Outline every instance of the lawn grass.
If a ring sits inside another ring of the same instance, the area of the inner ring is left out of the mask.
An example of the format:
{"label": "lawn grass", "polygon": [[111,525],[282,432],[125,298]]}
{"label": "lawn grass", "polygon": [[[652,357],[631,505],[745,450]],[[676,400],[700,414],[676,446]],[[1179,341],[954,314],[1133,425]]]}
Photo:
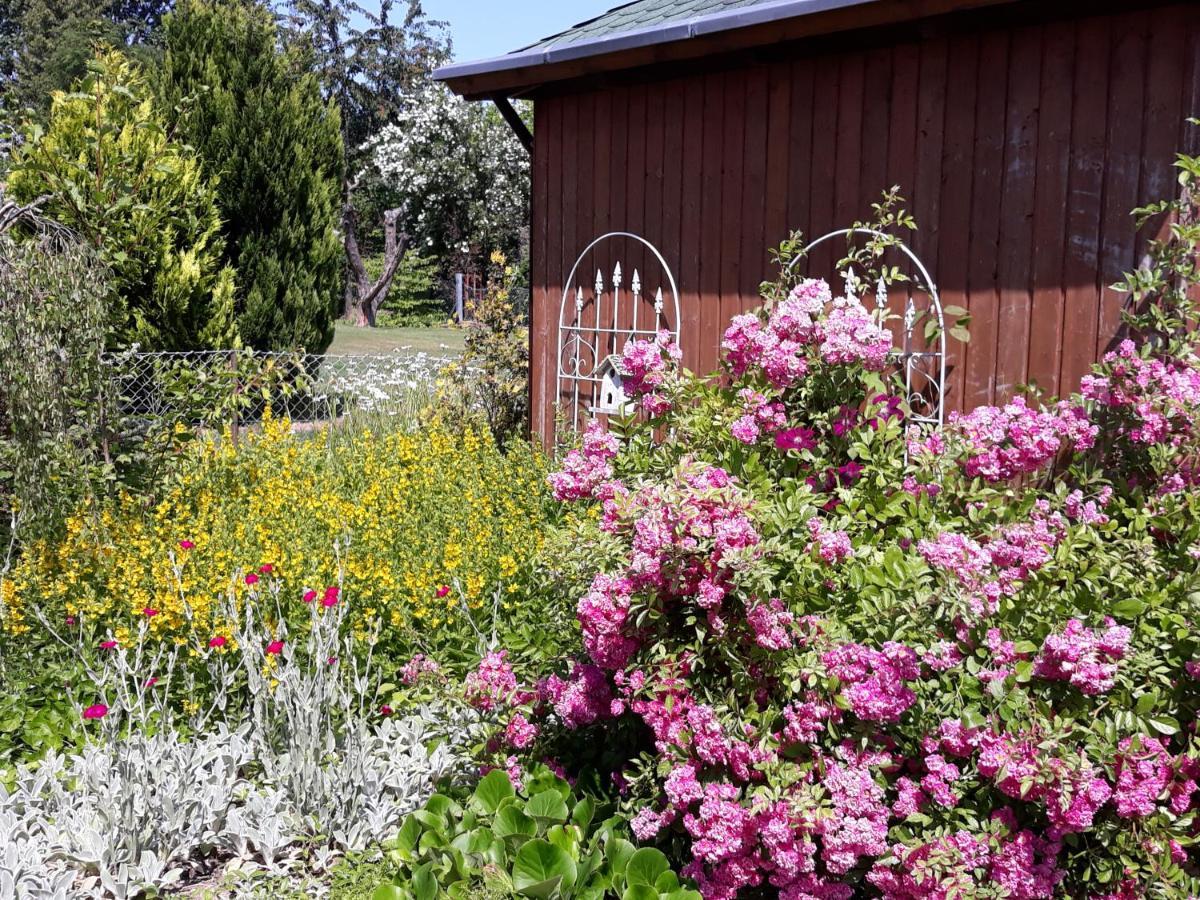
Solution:
{"label": "lawn grass", "polygon": [[424,352],[436,355],[458,355],[463,349],[464,330],[444,326],[400,328],[372,328],[358,327],[344,323],[337,323],[334,340],[326,352],[332,354],[363,354],[386,353],[396,350],[403,350],[415,353]]}

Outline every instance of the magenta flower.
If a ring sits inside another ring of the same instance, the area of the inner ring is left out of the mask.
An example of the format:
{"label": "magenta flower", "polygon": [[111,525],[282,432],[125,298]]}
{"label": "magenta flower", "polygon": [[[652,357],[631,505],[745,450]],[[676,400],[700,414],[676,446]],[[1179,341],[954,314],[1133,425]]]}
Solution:
{"label": "magenta flower", "polygon": [[151,607],[147,607],[142,609],[142,614],[148,618],[152,618],[158,614],[158,610]]}
{"label": "magenta flower", "polygon": [[183,550],[188,550],[193,549],[195,545],[192,541],[184,539],[179,541],[178,544],[179,548]]}
{"label": "magenta flower", "polygon": [[100,643],[100,648],[108,650],[114,649],[119,646],[118,641],[109,639],[111,640],[106,640]]}
{"label": "magenta flower", "polygon": [[268,563],[269,564],[261,564],[259,571],[264,574],[270,574],[273,570],[273,565]]}
{"label": "magenta flower", "polygon": [[218,635],[211,638],[208,643],[208,648],[219,648],[224,646],[228,643],[226,637]]}
{"label": "magenta flower", "polygon": [[86,708],[82,714],[83,719],[88,720],[98,720],[104,718],[107,714],[109,710],[107,706],[103,704],[95,704]]}
{"label": "magenta flower", "polygon": [[445,598],[450,592],[451,588],[447,585],[443,585],[438,587],[436,591],[436,596],[439,598]]}
{"label": "magenta flower", "polygon": [[144,687],[149,688],[154,686],[158,682],[158,678],[155,676],[150,676],[144,683]]}
{"label": "magenta flower", "polygon": [[75,616],[67,616],[64,623],[68,626],[74,626],[76,622]]}
{"label": "magenta flower", "polygon": [[337,586],[330,586],[325,589],[322,600],[322,604],[326,609],[334,606],[338,603],[340,590]]}
{"label": "magenta flower", "polygon": [[266,648],[266,653],[269,655],[277,655],[283,652],[284,644],[284,640],[276,640],[269,643]]}
{"label": "magenta flower", "polygon": [[391,716],[393,713],[393,709],[388,705],[385,704],[380,707],[380,712],[382,716],[387,717]]}
{"label": "magenta flower", "polygon": [[246,575],[244,580],[246,585],[252,585],[256,584],[259,580],[258,574],[250,573]]}
{"label": "magenta flower", "polygon": [[315,599],[317,595],[316,591],[312,589],[308,589],[303,595],[301,600],[305,603],[312,603]]}

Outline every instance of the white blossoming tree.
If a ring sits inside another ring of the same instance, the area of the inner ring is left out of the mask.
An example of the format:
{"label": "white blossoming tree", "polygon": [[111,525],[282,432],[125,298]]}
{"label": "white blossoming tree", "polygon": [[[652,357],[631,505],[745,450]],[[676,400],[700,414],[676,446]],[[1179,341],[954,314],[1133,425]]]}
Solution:
{"label": "white blossoming tree", "polygon": [[406,110],[369,143],[369,179],[380,181],[378,187],[390,206],[406,208],[404,228],[421,252],[438,257],[447,272],[457,269],[480,269],[490,253],[497,249],[512,258],[518,256],[529,221],[530,156],[492,105],[461,100],[440,84],[429,84],[413,97]]}

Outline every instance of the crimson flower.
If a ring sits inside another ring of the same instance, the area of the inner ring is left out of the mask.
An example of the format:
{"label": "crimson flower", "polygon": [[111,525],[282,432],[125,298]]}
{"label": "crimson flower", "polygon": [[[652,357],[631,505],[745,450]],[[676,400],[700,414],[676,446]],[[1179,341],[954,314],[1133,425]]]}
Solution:
{"label": "crimson flower", "polygon": [[226,637],[218,635],[211,638],[208,643],[208,647],[213,648],[217,648],[225,646],[227,642]]}
{"label": "crimson flower", "polygon": [[104,718],[108,712],[108,707],[103,704],[95,704],[85,709],[82,714],[83,719],[88,720],[98,720]]}
{"label": "crimson flower", "polygon": [[270,574],[273,570],[273,564],[264,564],[260,566],[260,572],[264,574]]}
{"label": "crimson flower", "polygon": [[145,680],[144,687],[149,688],[154,686],[158,681],[158,677],[153,676]]}
{"label": "crimson flower", "polygon": [[332,666],[338,662],[338,657],[334,656],[330,656],[327,660],[327,665]]}
{"label": "crimson flower", "polygon": [[327,608],[331,607],[337,604],[340,592],[338,587],[334,586],[330,586],[325,589],[322,601],[322,605]]}
{"label": "crimson flower", "polygon": [[65,622],[67,626],[73,626],[76,621],[74,616],[66,616]]}
{"label": "crimson flower", "polygon": [[284,640],[276,640],[269,643],[266,648],[266,653],[272,655],[277,655],[282,652],[284,645]]}
{"label": "crimson flower", "polygon": [[195,545],[192,541],[186,539],[178,541],[178,546],[183,550],[188,550],[193,549]]}
{"label": "crimson flower", "polygon": [[148,618],[152,618],[160,613],[157,609],[150,607],[145,607],[142,611],[143,615]]}
{"label": "crimson flower", "polygon": [[380,713],[385,717],[391,716],[393,713],[393,709],[389,706],[385,704],[380,707]]}
{"label": "crimson flower", "polygon": [[310,603],[314,601],[317,595],[316,591],[312,589],[308,589],[303,595],[302,599],[304,603]]}
{"label": "crimson flower", "polygon": [[437,598],[444,598],[449,594],[451,590],[450,586],[446,585],[442,585],[437,589],[436,594]]}
{"label": "crimson flower", "polygon": [[106,640],[101,642],[99,646],[103,649],[109,650],[117,648],[119,646],[117,640]]}
{"label": "crimson flower", "polygon": [[244,580],[247,585],[253,585],[259,581],[258,574],[250,573],[246,575]]}

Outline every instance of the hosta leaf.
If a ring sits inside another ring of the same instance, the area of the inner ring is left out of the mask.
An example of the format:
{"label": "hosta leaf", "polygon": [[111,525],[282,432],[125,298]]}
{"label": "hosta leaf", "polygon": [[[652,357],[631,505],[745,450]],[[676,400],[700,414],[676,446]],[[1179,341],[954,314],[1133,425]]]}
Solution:
{"label": "hosta leaf", "polygon": [[655,848],[641,848],[635,852],[629,860],[625,870],[626,883],[631,886],[640,884],[650,886],[654,886],[658,878],[671,867],[665,855]]}
{"label": "hosta leaf", "polygon": [[506,773],[500,770],[493,770],[479,782],[472,796],[472,804],[478,807],[482,812],[494,814],[505,800],[515,797],[515,791]]}
{"label": "hosta leaf", "polygon": [[561,887],[564,893],[574,882],[576,875],[576,867],[572,859],[561,849],[542,839],[533,839],[524,844],[515,857],[512,871],[514,886],[519,893],[545,900]]}

